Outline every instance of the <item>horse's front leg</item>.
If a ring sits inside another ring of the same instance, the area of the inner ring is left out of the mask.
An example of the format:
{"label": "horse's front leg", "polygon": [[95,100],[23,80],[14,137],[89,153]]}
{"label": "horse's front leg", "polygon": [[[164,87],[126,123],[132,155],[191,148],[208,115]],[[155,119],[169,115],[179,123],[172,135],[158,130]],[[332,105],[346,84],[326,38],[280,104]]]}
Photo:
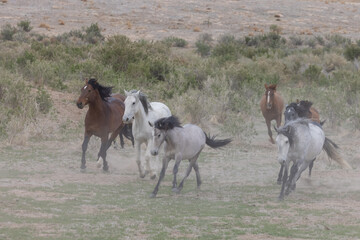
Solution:
{"label": "horse's front leg", "polygon": [[278,176],[277,183],[279,186],[282,182],[282,178],[283,174],[284,164],[281,164],[280,170]]}
{"label": "horse's front leg", "polygon": [[270,120],[266,120],[266,122],[268,130],[268,134],[270,138],[270,142],[273,144],[275,144],[275,142],[272,137],[271,125],[271,121]]}
{"label": "horse's front leg", "polygon": [[136,158],[136,162],[138,166],[139,174],[140,178],[144,178],[145,176],[145,174],[141,164],[141,142],[135,139]]}
{"label": "horse's front leg", "polygon": [[91,135],[89,135],[85,134],[84,139],[82,145],[82,152],[81,167],[82,170],[86,169],[86,162],[85,155],[88,145]]}
{"label": "horse's front leg", "polygon": [[287,188],[285,192],[285,195],[289,195],[291,191],[295,189],[296,185],[296,180],[294,181],[296,173],[298,172],[298,164],[296,161],[292,166],[290,170],[290,174],[287,185]]}
{"label": "horse's front leg", "polygon": [[279,196],[279,200],[283,200],[284,198],[284,193],[288,178],[288,164],[290,164],[286,161],[283,163],[284,167],[284,172],[282,180],[282,184],[281,191]]}
{"label": "horse's front leg", "polygon": [[[150,177],[151,179],[155,179],[157,174],[157,170],[153,167],[150,165],[153,165],[154,167],[154,162],[151,164],[150,160],[152,155],[151,156],[152,141],[150,140],[147,142],[145,156],[146,165],[146,169],[145,174],[150,173]],[[155,158],[155,164],[158,164],[158,154]]]}
{"label": "horse's front leg", "polygon": [[173,185],[172,190],[173,192],[177,192],[178,191],[177,186],[177,175],[179,166],[182,159],[182,157],[181,153],[175,156],[175,162],[173,170]]}
{"label": "horse's front leg", "polygon": [[[101,167],[101,158],[103,161],[103,171],[108,171],[108,164],[106,160],[106,152],[109,146],[109,143],[108,138],[109,137],[105,136],[101,138],[101,145],[100,150],[98,154],[98,158],[97,165],[99,167]],[[111,143],[110,144],[111,146]]]}
{"label": "horse's front leg", "polygon": [[160,183],[163,179],[164,178],[167,167],[170,160],[171,159],[165,156],[164,157],[162,163],[162,167],[159,178],[158,182],[155,187],[153,191],[150,196],[152,198],[156,197],[157,193],[158,192]]}

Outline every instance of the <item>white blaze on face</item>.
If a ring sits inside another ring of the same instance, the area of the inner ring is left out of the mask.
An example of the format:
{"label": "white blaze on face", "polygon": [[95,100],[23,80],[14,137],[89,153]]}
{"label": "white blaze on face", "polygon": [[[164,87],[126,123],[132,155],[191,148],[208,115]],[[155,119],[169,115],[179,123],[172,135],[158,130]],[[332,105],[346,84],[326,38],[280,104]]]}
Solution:
{"label": "white blaze on face", "polygon": [[84,90],[87,89],[87,86],[84,86]]}
{"label": "white blaze on face", "polygon": [[270,91],[267,91],[267,104],[270,104]]}

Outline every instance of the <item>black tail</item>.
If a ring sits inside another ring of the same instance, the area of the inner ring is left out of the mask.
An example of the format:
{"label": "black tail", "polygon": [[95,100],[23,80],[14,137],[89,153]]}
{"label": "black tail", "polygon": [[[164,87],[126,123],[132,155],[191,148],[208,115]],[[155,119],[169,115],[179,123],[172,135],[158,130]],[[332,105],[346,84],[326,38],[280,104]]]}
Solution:
{"label": "black tail", "polygon": [[127,124],[122,128],[121,132],[126,138],[132,141],[133,139],[132,131],[132,127],[131,124]]}
{"label": "black tail", "polygon": [[233,140],[229,138],[227,139],[215,140],[216,135],[211,137],[209,133],[209,137],[206,133],[204,133],[206,137],[206,144],[212,148],[217,148],[222,147],[228,144]]}
{"label": "black tail", "polygon": [[337,150],[339,148],[338,145],[328,138],[326,136],[323,148],[327,154],[329,158],[335,161],[339,164],[344,168],[347,169],[351,169],[351,167],[346,160],[343,159]]}

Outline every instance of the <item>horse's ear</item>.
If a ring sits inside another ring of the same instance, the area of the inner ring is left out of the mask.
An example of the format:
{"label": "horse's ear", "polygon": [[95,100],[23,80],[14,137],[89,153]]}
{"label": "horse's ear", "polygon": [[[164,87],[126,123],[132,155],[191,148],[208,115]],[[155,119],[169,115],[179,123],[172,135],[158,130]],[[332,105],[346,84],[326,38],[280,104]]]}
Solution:
{"label": "horse's ear", "polygon": [[136,93],[136,95],[138,95],[139,97],[140,93],[140,91],[139,89]]}
{"label": "horse's ear", "polygon": [[124,89],[124,92],[127,97],[128,95],[129,97],[130,93]]}
{"label": "horse's ear", "polygon": [[149,120],[148,123],[150,126],[151,127],[153,127],[153,125]]}
{"label": "horse's ear", "polygon": [[88,80],[90,79],[86,78],[85,79],[85,84],[88,84]]}
{"label": "horse's ear", "polygon": [[300,102],[300,100],[298,99],[296,99],[296,103],[299,104]]}
{"label": "horse's ear", "polygon": [[268,85],[265,83],[264,85],[267,90],[268,86]]}
{"label": "horse's ear", "polygon": [[277,84],[273,84],[272,86],[275,91],[277,87]]}

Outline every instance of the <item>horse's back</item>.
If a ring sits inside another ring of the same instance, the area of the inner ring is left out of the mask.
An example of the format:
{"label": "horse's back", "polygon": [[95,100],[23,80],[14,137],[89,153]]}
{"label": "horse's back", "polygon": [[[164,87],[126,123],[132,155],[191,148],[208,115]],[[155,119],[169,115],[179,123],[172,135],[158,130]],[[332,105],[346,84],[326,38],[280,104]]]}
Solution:
{"label": "horse's back", "polygon": [[206,141],[206,137],[202,129],[196,125],[190,124],[185,124],[182,129],[182,133],[183,143],[182,150],[183,158],[186,159],[194,157],[196,154],[204,148]]}
{"label": "horse's back", "polygon": [[167,117],[171,116],[171,112],[169,108],[164,104],[160,102],[151,102],[150,104],[152,111],[150,111],[150,114],[154,115],[152,117],[156,120],[160,118]]}

